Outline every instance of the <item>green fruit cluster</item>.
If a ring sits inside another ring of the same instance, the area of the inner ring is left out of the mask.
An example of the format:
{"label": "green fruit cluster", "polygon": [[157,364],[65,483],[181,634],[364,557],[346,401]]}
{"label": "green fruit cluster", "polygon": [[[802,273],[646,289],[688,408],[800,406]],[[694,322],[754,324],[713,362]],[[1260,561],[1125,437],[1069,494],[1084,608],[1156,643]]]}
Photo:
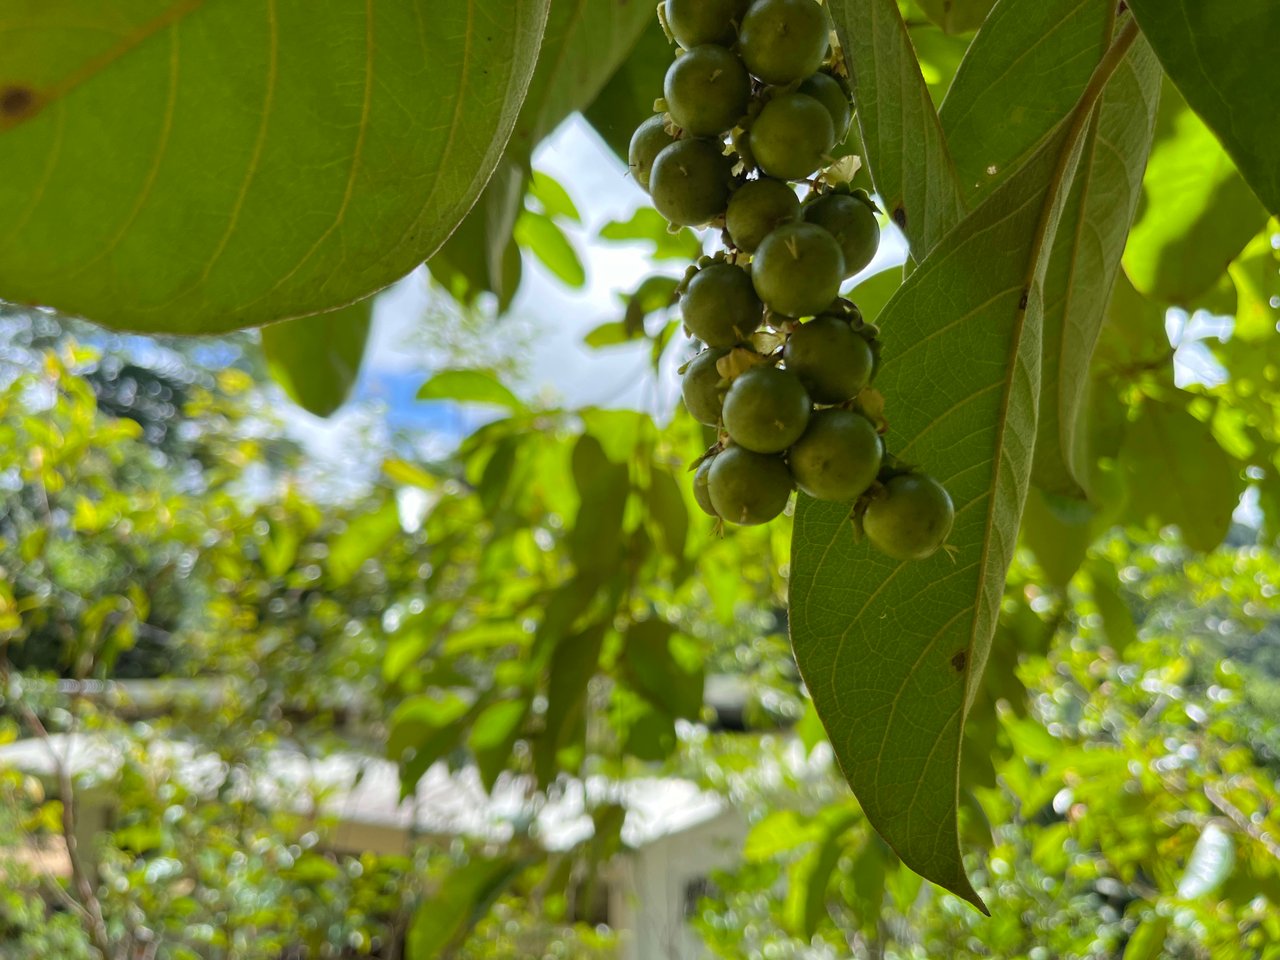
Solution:
{"label": "green fruit cluster", "polygon": [[698,463],[693,482],[695,499],[708,514],[736,524],[762,524],[783,513],[794,488],[818,499],[849,503],[854,523],[877,548],[894,559],[923,559],[940,549],[950,531],[955,512],[946,489],[929,477],[901,464],[886,452],[879,398],[870,387],[879,366],[879,333],[840,292],[842,283],[869,265],[878,247],[880,227],[872,200],[834,175],[832,152],[847,138],[854,105],[829,48],[830,28],[825,7],[815,0],[666,0],[659,8],[667,32],[681,47],[666,75],[658,114],[641,124],[630,143],[631,174],[673,226],[716,226],[726,249],[691,266],[679,289],[684,328],[706,347],[684,367],[682,393],[688,412],[716,431],[717,442]]}

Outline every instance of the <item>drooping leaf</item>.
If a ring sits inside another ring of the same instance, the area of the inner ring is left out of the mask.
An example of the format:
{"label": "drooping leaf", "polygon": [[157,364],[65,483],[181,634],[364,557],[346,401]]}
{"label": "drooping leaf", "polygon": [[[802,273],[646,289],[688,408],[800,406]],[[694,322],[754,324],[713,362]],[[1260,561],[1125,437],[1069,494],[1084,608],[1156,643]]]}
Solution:
{"label": "drooping leaf", "polygon": [[1129,424],[1120,457],[1133,493],[1128,507],[1135,522],[1143,523],[1152,517],[1162,524],[1178,525],[1188,545],[1203,552],[1216,548],[1226,536],[1242,487],[1238,468],[1214,437],[1211,424],[1202,422],[1184,409],[1153,401],[1145,404],[1138,419]]}
{"label": "drooping leaf", "polygon": [[1115,5],[1109,0],[1049,0],[1029,5],[1017,0],[1004,0],[996,4],[971,44],[938,113],[965,202],[971,207],[1003,180],[1071,110],[1111,40]]}
{"label": "drooping leaf", "polygon": [[1265,223],[1266,213],[1210,130],[1188,107],[1171,83],[1164,82],[1153,144],[1144,181],[1141,205],[1124,254],[1124,268],[1136,288],[1144,294],[1167,303],[1188,306],[1215,284],[1232,260]]}
{"label": "drooping leaf", "polygon": [[564,186],[546,173],[534,170],[529,189],[530,195],[541,207],[543,213],[552,218],[562,218],[575,223],[582,223],[581,214]]}
{"label": "drooping leaf", "polygon": [[909,240],[914,258],[922,259],[963,214],[963,199],[939,120],[918,63],[906,27],[895,0],[832,0],[829,6],[850,75],[867,167],[887,211]]}
{"label": "drooping leaf", "polygon": [[[506,312],[521,281],[519,245],[529,241],[538,247],[534,251],[555,274],[575,286],[577,254],[568,255],[555,224],[525,225],[523,237],[512,236],[518,222],[523,220],[522,201],[527,188],[549,190],[546,180],[531,183],[530,159],[536,146],[572,113],[586,107],[627,56],[647,21],[657,21],[651,6],[641,0],[625,0],[615,3],[582,3],[577,0],[551,0],[545,39],[526,99],[513,132],[497,177],[436,258],[428,264],[434,276],[460,301],[470,303],[478,293],[491,292],[499,297],[499,312]],[[549,209],[544,202],[542,212],[554,218],[565,208],[557,196],[558,210]]]}
{"label": "drooping leaf", "polygon": [[564,233],[550,217],[525,209],[515,223],[514,238],[518,244],[532,253],[552,274],[569,287],[580,288],[586,283],[585,269],[574,247]]}
{"label": "drooping leaf", "polygon": [[408,932],[406,960],[437,960],[462,939],[486,913],[505,889],[531,862],[521,859],[475,857],[464,865],[453,870],[434,895],[424,900],[418,908]]}
{"label": "drooping leaf", "polygon": [[[870,822],[910,868],[981,906],[965,874],[957,834],[958,768],[964,718],[980,687],[1029,478],[1038,398],[1045,237],[1052,235],[1074,176],[1094,99],[1086,98],[1061,131],[953,231],[914,271],[877,319],[885,329],[885,362],[876,387],[890,399],[888,447],[907,462],[919,463],[948,487],[958,510],[949,552],[915,563],[892,562],[854,539],[846,506],[799,499],[793,539],[790,620],[795,655],[840,764]],[[1127,29],[1104,59],[1089,87],[1096,98],[1137,36]]]}
{"label": "drooping leaf", "polygon": [[102,2],[22,0],[0,23],[0,47],[6,51],[0,86],[0,297],[45,304],[118,328],[186,333],[216,332],[324,312],[365,297],[411,271],[446,239],[485,186],[513,129],[539,46],[549,0],[419,0],[392,4],[238,0],[216,3],[122,0]]}
{"label": "drooping leaf", "polygon": [[1276,122],[1274,105],[1280,101],[1280,71],[1274,70],[1275,38],[1280,35],[1280,6],[1269,0],[1239,0],[1230,4],[1208,4],[1194,0],[1136,0],[1129,5],[1167,73],[1189,103],[1216,134],[1259,199],[1273,214],[1280,214],[1280,168],[1275,161],[1280,152],[1280,126]]}
{"label": "drooping leaf", "polygon": [[601,228],[600,239],[613,242],[644,241],[651,245],[652,249],[649,255],[652,259],[688,261],[697,258],[703,250],[700,241],[690,229],[682,228],[674,233],[670,232],[668,223],[654,208],[643,206],[638,208],[629,221],[612,221]]}
{"label": "drooping leaf", "polygon": [[1081,498],[1088,480],[1087,431],[1082,428],[1090,366],[1139,196],[1154,125],[1160,85],[1160,69],[1148,46],[1141,39],[1113,77],[1090,122],[1080,167],[1053,239],[1045,281],[1044,353],[1042,359],[1042,394],[1032,481],[1043,490]]}
{"label": "drooping leaf", "polygon": [[520,282],[522,269],[519,247],[512,235],[525,189],[525,169],[509,158],[504,158],[474,207],[446,242],[426,264],[432,275],[459,303],[471,305],[481,293],[489,292],[497,295],[500,314],[510,306]]}
{"label": "drooping leaf", "polygon": [[503,407],[513,412],[523,412],[527,407],[508,388],[488,374],[475,370],[447,370],[436,374],[421,387],[417,395],[419,400],[449,400],[461,403],[478,403]]}
{"label": "drooping leaf", "polygon": [[644,29],[631,53],[620,66],[584,113],[596,131],[625,164],[630,141],[636,128],[652,115],[655,100],[661,93],[664,76],[674,57],[674,51],[657,17],[653,15],[648,26]]}
{"label": "drooping leaf", "polygon": [[346,401],[358,377],[372,319],[373,298],[318,316],[285,321],[262,328],[261,345],[271,376],[294,402],[317,416],[328,417]]}
{"label": "drooping leaf", "polygon": [[582,0],[551,0],[542,52],[509,148],[513,156],[528,158],[541,140],[548,135],[570,114],[588,107],[620,66],[626,61],[646,27],[656,20],[655,7],[649,0],[612,0],[606,3],[586,2]]}

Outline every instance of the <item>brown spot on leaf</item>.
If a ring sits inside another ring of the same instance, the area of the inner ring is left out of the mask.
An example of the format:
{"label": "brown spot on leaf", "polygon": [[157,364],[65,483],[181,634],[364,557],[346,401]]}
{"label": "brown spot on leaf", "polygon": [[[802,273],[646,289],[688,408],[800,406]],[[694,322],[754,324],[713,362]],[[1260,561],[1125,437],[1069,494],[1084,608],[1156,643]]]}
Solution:
{"label": "brown spot on leaf", "polygon": [[37,99],[35,92],[29,87],[14,85],[0,88],[0,118],[7,119],[19,119],[33,112],[36,105]]}
{"label": "brown spot on leaf", "polygon": [[906,213],[904,207],[898,206],[893,211],[891,216],[894,222],[900,229],[905,230],[907,221]]}
{"label": "brown spot on leaf", "polygon": [[1029,292],[1024,290],[1019,301],[1019,310],[1024,310],[1027,308],[1029,299]]}
{"label": "brown spot on leaf", "polygon": [[950,660],[952,667],[958,672],[963,672],[967,662],[967,652],[962,650],[955,653]]}

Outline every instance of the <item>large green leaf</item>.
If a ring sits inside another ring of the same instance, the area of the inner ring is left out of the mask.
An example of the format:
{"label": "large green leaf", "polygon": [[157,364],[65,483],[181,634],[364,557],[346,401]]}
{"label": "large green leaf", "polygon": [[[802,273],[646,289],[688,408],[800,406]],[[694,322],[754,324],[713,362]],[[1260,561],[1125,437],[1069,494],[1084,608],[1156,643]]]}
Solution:
{"label": "large green leaf", "polygon": [[355,4],[341,0],[221,0],[20,0],[7,4],[0,28],[0,245],[0,297],[45,304],[115,327],[188,333],[221,331],[323,312],[367,296],[407,273],[439,247],[475,201],[502,154],[533,71],[549,0],[409,0]]}
{"label": "large green leaf", "polygon": [[943,132],[904,22],[895,0],[832,0],[829,5],[853,87],[866,162],[877,191],[895,223],[905,232],[916,260],[923,258],[963,214],[963,200]]}
{"label": "large green leaf", "polygon": [[969,47],[939,112],[965,202],[971,206],[1008,176],[1073,107],[1110,41],[1115,9],[1112,0],[1048,0],[1030,5],[1018,0],[1000,0]]}
{"label": "large green leaf", "polygon": [[1135,287],[1146,295],[1177,305],[1189,305],[1221,277],[1228,264],[1263,226],[1266,214],[1213,134],[1187,106],[1173,86],[1166,82],[1162,91],[1154,143],[1144,181],[1142,203],[1124,255],[1124,266]]}
{"label": "large green leaf", "polygon": [[1090,379],[1089,369],[1138,199],[1153,132],[1161,78],[1159,66],[1146,43],[1140,40],[1112,79],[1091,120],[1080,166],[1054,237],[1045,284],[1044,351],[1042,362],[1042,392],[1032,481],[1047,491],[1078,497],[1087,484],[1086,431],[1080,428]]}
{"label": "large green leaf", "polygon": [[373,297],[322,316],[283,321],[263,328],[261,335],[262,350],[271,375],[293,401],[317,416],[327,417],[337,410],[346,400],[357,379],[364,354],[372,317]]}
{"label": "large green leaf", "polygon": [[909,867],[981,907],[964,871],[957,829],[959,759],[964,718],[981,684],[1028,484],[1036,425],[1046,237],[1051,236],[1070,188],[1095,101],[1137,34],[1129,28],[1103,60],[1070,122],[924,259],[881,313],[886,362],[876,384],[889,401],[889,446],[905,460],[923,465],[950,489],[957,511],[951,549],[919,563],[893,562],[854,539],[846,506],[799,498],[793,542],[790,621],[797,660],[845,775],[871,822]]}
{"label": "large green leaf", "polygon": [[1280,70],[1275,69],[1276,40],[1280,35],[1280,5],[1271,0],[1237,0],[1231,3],[1207,3],[1202,0],[1131,0],[1130,6],[1166,71],[1192,107],[1215,132],[1258,197],[1273,213],[1280,214],[1280,125],[1276,121],[1276,105],[1280,100]]}

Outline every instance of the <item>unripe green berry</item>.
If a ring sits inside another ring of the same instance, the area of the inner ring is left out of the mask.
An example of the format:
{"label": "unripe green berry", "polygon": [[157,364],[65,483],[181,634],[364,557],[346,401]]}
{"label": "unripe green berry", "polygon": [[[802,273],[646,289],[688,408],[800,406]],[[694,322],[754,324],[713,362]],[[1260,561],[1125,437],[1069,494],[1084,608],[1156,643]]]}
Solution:
{"label": "unripe green berry", "polygon": [[666,131],[663,115],[657,115],[648,119],[637,128],[630,141],[628,156],[629,169],[636,181],[643,189],[648,190],[651,170],[656,156],[666,147],[674,142],[674,138]]}
{"label": "unripe green berry", "polygon": [[786,182],[766,177],[744,183],[731,196],[726,214],[726,228],[734,245],[745,252],[753,253],[764,238],[778,226],[798,220],[800,216],[800,203],[793,189]]}
{"label": "unripe green berry", "polygon": [[874,355],[868,340],[854,331],[848,320],[833,316],[821,316],[805,323],[789,335],[783,354],[786,368],[797,375],[816,404],[840,404],[854,397],[871,382],[874,365]]}
{"label": "unripe green berry", "polygon": [[812,316],[822,312],[836,299],[844,272],[843,254],[835,238],[821,227],[806,222],[782,225],[766,237],[757,250],[753,262],[752,278],[758,295],[773,312],[789,317]]}
{"label": "unripe green berry", "polygon": [[866,267],[874,257],[879,244],[880,228],[874,213],[867,202],[847,194],[826,194],[806,203],[802,210],[804,219],[826,229],[840,244],[845,263],[844,277],[850,277]]}
{"label": "unripe green berry", "polygon": [[751,91],[750,78],[738,57],[724,47],[706,44],[687,51],[673,62],[665,75],[664,94],[668,110],[675,124],[694,137],[716,136],[733,127],[746,112]]}
{"label": "unripe green berry", "polygon": [[726,349],[712,348],[702,352],[691,361],[685,371],[682,382],[682,395],[686,408],[696,421],[714,427],[720,423],[726,388],[720,385],[723,378],[716,367],[717,361],[728,353]]}
{"label": "unripe green berry", "polygon": [[735,444],[715,456],[708,474],[708,489],[711,502],[717,515],[735,524],[750,525],[765,523],[779,515],[785,508],[794,484],[789,471],[781,457],[755,453]]}
{"label": "unripe green berry", "polygon": [[711,500],[709,488],[709,475],[715,456],[705,458],[700,464],[695,473],[693,481],[693,489],[695,501],[704,512],[713,517],[719,517]]}
{"label": "unripe green berry", "polygon": [[833,501],[852,501],[862,495],[874,481],[881,465],[881,441],[873,424],[861,414],[840,408],[817,410],[812,416],[806,432],[788,451],[788,461],[799,488],[814,498]]}
{"label": "unripe green berry", "polygon": [[800,380],[792,374],[773,366],[762,365],[747,370],[734,379],[725,397],[722,416],[725,430],[734,442],[756,453],[776,453],[788,449],[804,432],[812,411],[812,403]]}
{"label": "unripe green berry", "polygon": [[810,96],[799,93],[781,93],[765,104],[751,126],[751,148],[753,157],[760,170],[772,177],[794,180],[804,179],[825,164],[835,144],[835,130],[830,113],[822,103]]}
{"label": "unripe green berry", "polygon": [[734,42],[737,31],[751,0],[665,0],[665,16],[668,27],[679,44],[686,49],[708,43],[728,45]]}
{"label": "unripe green berry", "polygon": [[663,216],[673,223],[685,226],[696,226],[706,223],[725,212],[731,190],[732,160],[723,155],[720,144],[701,140],[679,140],[664,148],[654,160],[649,180],[649,186],[654,205]]}
{"label": "unripe green berry", "polygon": [[879,550],[892,558],[900,560],[918,560],[927,558],[943,546],[951,530],[955,515],[953,503],[945,488],[930,476],[917,473],[897,475],[888,480],[878,494],[870,499],[862,519],[862,527],[869,541]]}
{"label": "unripe green berry", "polygon": [[831,115],[835,132],[836,142],[843,141],[848,131],[852,118],[852,106],[848,91],[836,78],[826,72],[819,72],[807,77],[797,89],[798,93],[810,96],[822,103]]}
{"label": "unripe green berry", "polygon": [[761,323],[763,315],[763,305],[756,294],[749,274],[743,268],[718,260],[702,268],[689,282],[681,301],[683,320],[691,333],[710,347],[730,347],[748,339]]}
{"label": "unripe green berry", "polygon": [[817,71],[821,65],[828,47],[829,27],[824,9],[814,0],[755,0],[743,18],[740,30],[740,44],[743,58],[753,75],[769,84],[787,84],[801,79]]}

